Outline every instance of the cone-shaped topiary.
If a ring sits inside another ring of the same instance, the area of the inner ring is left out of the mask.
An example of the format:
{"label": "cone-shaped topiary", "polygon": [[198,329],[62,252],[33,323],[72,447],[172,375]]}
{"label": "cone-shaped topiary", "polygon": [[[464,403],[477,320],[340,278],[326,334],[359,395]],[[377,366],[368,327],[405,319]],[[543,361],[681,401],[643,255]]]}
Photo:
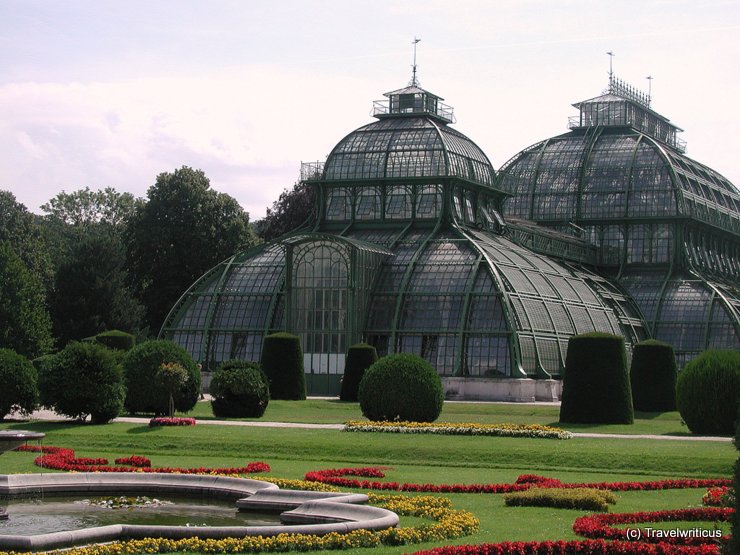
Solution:
{"label": "cone-shaped topiary", "polygon": [[122,371],[113,353],[108,349],[98,344],[72,341],[66,345],[65,349],[40,366],[40,384],[43,391],[42,397],[45,404],[60,414],[83,420],[90,414],[93,423],[98,424],[105,423],[118,416],[122,409],[126,393]]}
{"label": "cone-shaped topiary", "polygon": [[630,376],[634,409],[639,411],[660,412],[676,410],[675,396],[677,373],[676,363],[673,348],[669,344],[654,340],[646,340],[635,345],[633,351]]}
{"label": "cone-shaped topiary", "polygon": [[0,421],[13,410],[18,410],[23,414],[28,414],[34,411],[37,406],[39,399],[36,368],[23,356],[10,349],[0,349]]}
{"label": "cone-shaped topiary", "polygon": [[211,403],[213,414],[218,417],[242,417],[257,418],[262,417],[269,403],[269,388],[267,378],[257,362],[237,360],[231,360],[221,364],[214,374],[209,387],[209,391],[213,398]]}
{"label": "cone-shaped topiary", "polygon": [[303,362],[303,357],[299,337],[288,333],[280,332],[265,336],[261,358],[261,366],[268,379],[271,399],[292,400],[306,400],[306,386]]}
{"label": "cone-shaped topiary", "polygon": [[360,343],[350,347],[346,359],[339,400],[357,402],[359,386],[366,369],[378,360],[376,348],[366,343]]}
{"label": "cone-shaped topiary", "polygon": [[424,359],[414,354],[400,353],[387,356],[380,359],[367,369],[360,383],[358,396],[362,412],[368,419],[376,421],[399,421],[432,422],[438,418],[444,402],[443,390],[439,376],[433,367]]}
{"label": "cone-shaped topiary", "polygon": [[174,409],[183,412],[191,411],[199,397],[201,382],[200,372],[192,358],[184,349],[171,341],[163,340],[154,340],[139,344],[126,353],[122,363],[127,391],[125,409],[132,413],[154,413],[158,415],[166,415],[169,409],[170,393],[158,377],[164,364],[180,364],[187,373],[187,380],[173,393]]}
{"label": "cone-shaped topiary", "polygon": [[722,350],[708,350],[689,362],[680,373],[677,380],[676,397],[677,408],[690,431],[695,434],[714,435],[732,435],[735,431],[735,421],[737,413],[737,403],[740,392],[740,351]]}
{"label": "cone-shaped topiary", "polygon": [[581,335],[572,336],[569,340],[564,376],[560,415],[560,421],[567,423],[599,423],[632,424],[634,420],[634,414],[629,375],[627,369],[624,341],[621,336],[595,332]]}

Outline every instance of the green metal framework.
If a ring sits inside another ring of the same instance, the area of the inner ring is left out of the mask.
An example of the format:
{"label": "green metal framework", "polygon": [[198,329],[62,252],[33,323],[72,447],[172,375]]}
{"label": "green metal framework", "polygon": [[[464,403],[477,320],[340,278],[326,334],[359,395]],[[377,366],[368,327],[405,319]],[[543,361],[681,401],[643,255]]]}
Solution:
{"label": "green metal framework", "polygon": [[649,108],[649,103],[615,80],[605,95],[575,104],[581,114],[570,121],[572,132],[540,142],[518,154],[503,166],[497,178],[498,187],[513,195],[503,203],[506,218],[519,218],[574,236],[596,248],[596,268],[629,293],[641,310],[651,335],[673,344],[681,364],[708,347],[740,348],[740,280],[740,192],[722,175],[684,155],[685,143],[675,136],[680,129]]}

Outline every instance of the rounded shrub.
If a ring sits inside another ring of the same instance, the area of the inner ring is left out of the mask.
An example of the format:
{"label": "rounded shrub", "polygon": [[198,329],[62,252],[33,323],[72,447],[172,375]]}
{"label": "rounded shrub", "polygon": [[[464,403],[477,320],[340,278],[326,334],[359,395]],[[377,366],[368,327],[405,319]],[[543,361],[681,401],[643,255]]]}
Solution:
{"label": "rounded shrub", "polygon": [[283,332],[265,336],[261,358],[261,365],[269,383],[270,397],[274,399],[289,400],[304,400],[306,396],[306,386],[303,362],[303,356],[298,336]]}
{"label": "rounded shrub", "polygon": [[356,402],[358,398],[359,385],[366,370],[379,359],[375,347],[365,343],[360,343],[350,347],[346,358],[340,393],[340,400]]}
{"label": "rounded shrub", "polygon": [[563,380],[563,390],[561,402],[560,422],[572,423],[633,424],[634,415],[629,375],[627,369],[624,341],[622,337],[610,334],[594,332],[570,337]]}
{"label": "rounded shrub", "polygon": [[94,341],[110,349],[113,349],[121,351],[127,351],[134,347],[136,342],[134,335],[118,330],[111,330],[102,332],[94,336]]}
{"label": "rounded shrub", "polygon": [[737,413],[737,404],[740,393],[740,351],[722,350],[708,350],[689,362],[678,375],[676,391],[676,404],[682,418],[692,433],[707,435],[732,435],[735,431],[735,421]]}
{"label": "rounded shrub", "polygon": [[33,365],[23,356],[10,349],[0,349],[0,420],[15,409],[25,415],[35,411],[39,401],[39,394],[37,382],[37,372]]}
{"label": "rounded shrub", "polygon": [[675,393],[676,389],[677,371],[675,357],[672,346],[666,343],[654,340],[646,340],[635,345],[633,351],[630,374],[633,401],[634,409],[639,411],[658,412],[672,411],[676,410]]}
{"label": "rounded shrub", "polygon": [[218,417],[242,417],[257,418],[262,417],[268,405],[270,399],[268,382],[258,363],[249,361],[233,360],[222,363],[213,375],[209,389],[213,399],[211,403],[213,414]]}
{"label": "rounded shrub", "polygon": [[132,414],[141,413],[167,414],[169,410],[170,392],[160,378],[163,365],[179,364],[187,372],[187,379],[172,395],[175,410],[185,412],[192,410],[199,398],[201,383],[200,371],[190,355],[184,349],[173,342],[165,340],[152,340],[137,345],[127,352],[123,359],[122,363],[127,391],[125,409]]}
{"label": "rounded shrub", "polygon": [[116,417],[122,411],[125,394],[122,371],[113,354],[105,347],[92,343],[70,342],[65,348],[41,367],[41,377],[40,381],[45,405],[60,414],[73,418],[83,420],[90,414],[93,423],[105,423]]}
{"label": "rounded shrub", "polygon": [[358,397],[363,415],[372,421],[400,421],[431,422],[437,419],[442,409],[444,399],[443,390],[439,376],[433,367],[424,359],[414,354],[400,353],[381,358],[367,369],[359,385]]}

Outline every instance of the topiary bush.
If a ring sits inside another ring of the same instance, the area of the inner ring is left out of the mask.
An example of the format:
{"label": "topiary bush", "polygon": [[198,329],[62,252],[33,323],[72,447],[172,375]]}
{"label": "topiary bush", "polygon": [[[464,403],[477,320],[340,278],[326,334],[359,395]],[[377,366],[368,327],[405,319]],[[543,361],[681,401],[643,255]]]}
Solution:
{"label": "topiary bush", "polygon": [[[728,555],[733,554],[740,553],[740,454],[735,462],[734,473],[734,481],[733,485],[734,491],[734,512],[731,523],[731,538],[728,543],[726,552]],[[740,451],[740,399],[738,399],[738,409],[736,423],[734,443],[737,450]]]}
{"label": "topiary bush", "polygon": [[346,359],[344,373],[342,380],[340,394],[340,400],[356,402],[358,398],[359,385],[366,370],[379,359],[375,347],[365,343],[360,343],[350,347]]}
{"label": "topiary bush", "polygon": [[193,409],[199,397],[201,384],[200,371],[190,355],[181,347],[171,341],[163,340],[152,340],[137,345],[125,354],[122,363],[127,391],[125,405],[126,410],[131,413],[153,413],[157,415],[163,415],[168,413],[170,395],[165,384],[160,381],[161,369],[163,364],[177,363],[185,369],[187,376],[186,382],[173,393],[174,408],[178,411],[187,412]]}
{"label": "topiary bush", "polygon": [[134,335],[118,330],[109,330],[98,334],[93,338],[95,342],[108,348],[123,351],[127,351],[134,347],[136,343],[136,340]]}
{"label": "topiary bush", "polygon": [[737,413],[737,403],[740,392],[740,351],[720,350],[708,350],[689,362],[677,377],[676,404],[682,418],[692,433],[707,435],[732,435],[735,431],[735,421]]}
{"label": "topiary bush", "polygon": [[431,422],[437,419],[442,409],[444,399],[443,390],[439,376],[433,367],[424,359],[414,354],[400,353],[387,356],[380,359],[367,369],[359,385],[358,397],[363,415],[372,421],[400,421]]}
{"label": "topiary bush", "polygon": [[214,374],[210,384],[210,393],[213,398],[211,405],[213,414],[218,417],[242,417],[257,418],[262,417],[268,405],[270,397],[267,378],[257,362],[234,360],[222,363]]}
{"label": "topiary bush", "polygon": [[303,357],[299,337],[288,333],[281,332],[265,336],[261,358],[261,366],[268,380],[271,399],[292,400],[306,400],[306,386],[303,362]]}
{"label": "topiary bush", "polygon": [[37,372],[33,365],[23,356],[10,349],[0,349],[0,420],[4,419],[6,415],[15,410],[27,415],[36,410],[39,400],[39,394],[37,382]]}
{"label": "topiary bush", "polygon": [[622,337],[610,334],[594,332],[586,334],[573,336],[569,339],[564,375],[560,414],[560,421],[567,423],[590,423],[633,424],[634,415],[629,375],[627,369],[624,341]]}
{"label": "topiary bush", "polygon": [[113,354],[103,346],[92,343],[70,342],[65,348],[41,367],[41,385],[44,404],[58,413],[75,419],[84,420],[89,414],[93,423],[98,424],[107,422],[116,417],[122,410],[125,397],[125,390],[122,372]]}
{"label": "topiary bush", "polygon": [[646,340],[635,345],[633,351],[630,374],[630,378],[634,409],[639,411],[658,412],[672,411],[676,410],[676,388],[677,372],[675,356],[672,346],[664,342],[653,340]]}
{"label": "topiary bush", "polygon": [[571,489],[557,488],[544,488],[534,487],[527,490],[505,494],[504,501],[506,506],[525,506],[558,508],[587,511],[609,512],[609,505],[617,503],[617,497],[611,491],[588,488],[575,488]]}

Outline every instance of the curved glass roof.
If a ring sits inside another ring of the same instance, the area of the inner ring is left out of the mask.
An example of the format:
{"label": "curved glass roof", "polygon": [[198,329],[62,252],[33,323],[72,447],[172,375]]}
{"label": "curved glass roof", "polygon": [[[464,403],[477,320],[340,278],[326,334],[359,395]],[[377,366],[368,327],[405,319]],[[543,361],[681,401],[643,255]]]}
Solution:
{"label": "curved glass roof", "polygon": [[339,142],[327,158],[323,180],[352,180],[421,177],[456,177],[490,186],[494,184],[495,172],[488,158],[473,141],[435,118],[425,115],[388,117],[364,126],[352,132]]}
{"label": "curved glass roof", "polygon": [[498,187],[516,195],[505,203],[505,214],[536,221],[561,221],[606,220],[636,217],[664,217],[687,216],[740,235],[740,192],[725,178],[715,171],[660,143],[651,137],[629,128],[619,128],[585,132],[577,131],[540,142],[522,151],[503,166],[499,172]]}

